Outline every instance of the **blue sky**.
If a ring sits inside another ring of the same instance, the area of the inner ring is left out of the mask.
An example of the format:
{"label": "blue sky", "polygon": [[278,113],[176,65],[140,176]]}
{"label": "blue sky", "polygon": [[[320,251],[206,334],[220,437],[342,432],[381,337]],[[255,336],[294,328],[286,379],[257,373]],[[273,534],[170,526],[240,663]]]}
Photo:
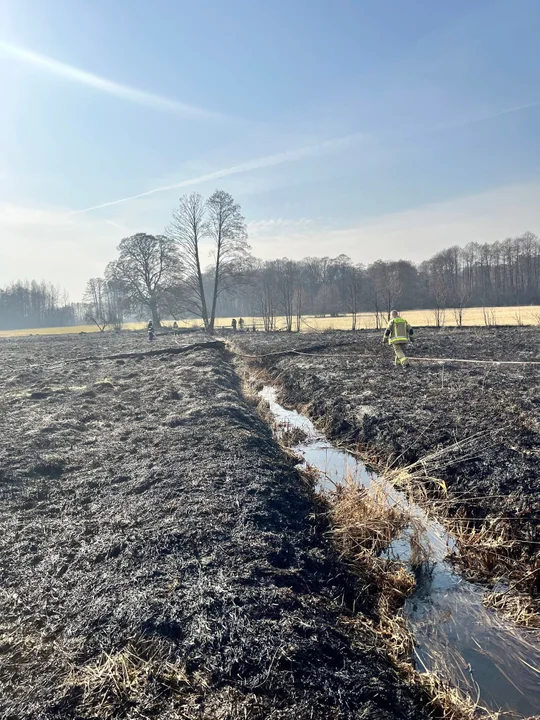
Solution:
{"label": "blue sky", "polygon": [[348,254],[356,261],[403,257],[419,261],[448,244],[493,240],[540,229],[540,57],[536,49],[540,30],[540,5],[537,0],[241,0],[0,0],[0,85],[3,97],[0,119],[0,284],[18,277],[48,278],[65,287],[76,300],[89,276],[100,274],[122,236],[139,231],[162,232],[181,193],[197,190],[206,195],[218,187],[233,193],[245,212],[254,253],[262,257]]}

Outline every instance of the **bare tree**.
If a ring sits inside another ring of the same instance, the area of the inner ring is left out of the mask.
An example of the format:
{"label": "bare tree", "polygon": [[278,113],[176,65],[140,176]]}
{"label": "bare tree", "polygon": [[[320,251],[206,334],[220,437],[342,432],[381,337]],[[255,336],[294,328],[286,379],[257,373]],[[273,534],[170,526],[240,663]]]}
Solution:
{"label": "bare tree", "polygon": [[[243,284],[247,283],[250,269],[249,249],[245,222],[239,207],[234,201],[231,195],[223,191],[216,191],[207,202],[197,193],[182,197],[177,208],[173,213],[173,220],[167,231],[168,238],[177,245],[181,253],[185,271],[182,288],[182,301],[186,310],[202,319],[206,331],[212,333],[214,329],[218,301],[222,295],[230,297]],[[210,268],[203,270],[202,252],[204,244],[211,244],[214,261]]]}
{"label": "bare tree", "polygon": [[93,278],[88,281],[83,298],[85,306],[85,320],[90,322],[96,325],[101,333],[109,326],[116,330],[120,330],[123,323],[123,318],[126,301],[119,283],[113,280],[106,280],[102,278]]}
{"label": "bare tree", "polygon": [[463,325],[463,316],[464,310],[468,303],[469,302],[470,296],[467,288],[463,284],[455,293],[453,313],[457,328],[458,326],[460,329]]}
{"label": "bare tree", "polygon": [[216,305],[218,298],[222,293],[231,291],[245,280],[249,257],[249,249],[245,220],[241,213],[240,207],[229,193],[218,190],[207,201],[208,220],[206,226],[208,234],[214,245],[215,260],[212,305],[209,321],[209,331],[213,331],[215,321]]}
{"label": "bare tree", "polygon": [[109,265],[106,273],[107,279],[116,282],[122,289],[132,308],[149,309],[155,327],[160,327],[161,313],[168,303],[172,293],[176,292],[182,280],[182,267],[176,243],[166,236],[155,236],[144,233],[139,233],[122,240],[118,246],[119,258]]}
{"label": "bare tree", "polygon": [[375,326],[376,329],[381,329],[384,325],[384,316],[381,307],[382,302],[381,299],[381,294],[378,279],[373,276],[371,267],[368,272],[367,281],[368,279],[367,288],[370,308],[374,314]]}
{"label": "bare tree", "polygon": [[350,265],[346,269],[344,280],[346,304],[346,308],[352,315],[351,328],[353,331],[357,329],[357,316],[360,309],[360,305],[361,301],[363,284],[363,269],[360,265],[354,266]]}
{"label": "bare tree", "polygon": [[302,282],[298,282],[295,289],[294,296],[294,305],[296,321],[296,331],[300,332],[301,330],[303,307],[304,293],[304,289],[301,283]]}
{"label": "bare tree", "polygon": [[83,301],[86,305],[85,319],[93,324],[95,324],[100,332],[104,332],[110,321],[107,304],[106,293],[106,281],[101,278],[93,278],[88,281],[85,292],[83,296]]}
{"label": "bare tree", "polygon": [[395,307],[403,289],[403,286],[397,269],[390,269],[387,274],[386,289],[385,296],[386,294],[386,306],[387,320],[390,320],[391,311]]}
{"label": "bare tree", "polygon": [[199,193],[192,193],[181,198],[177,209],[173,211],[173,220],[167,231],[167,235],[176,243],[180,250],[185,271],[183,282],[184,291],[183,297],[187,311],[201,318],[204,324],[205,330],[210,331],[210,322],[204,284],[204,277],[201,262],[201,245],[205,239],[207,229],[205,221],[205,201]]}
{"label": "bare tree", "polygon": [[271,261],[264,264],[259,270],[259,277],[257,285],[258,289],[258,310],[263,320],[265,332],[271,331],[275,329],[277,312],[277,279],[276,275],[275,262]]}
{"label": "bare tree", "polygon": [[440,328],[444,325],[446,310],[447,287],[444,278],[442,274],[438,274],[431,278],[431,289],[435,306],[434,311],[435,327]]}
{"label": "bare tree", "polygon": [[124,322],[124,315],[129,303],[123,291],[121,284],[114,280],[108,280],[106,283],[106,293],[107,309],[109,324],[117,331],[121,330]]}
{"label": "bare tree", "polygon": [[497,327],[497,319],[496,314],[494,308],[489,308],[484,305],[482,309],[483,311],[483,315],[484,323],[486,327]]}
{"label": "bare tree", "polygon": [[375,315],[376,325],[377,329],[385,324],[381,316],[384,307],[386,318],[389,321],[391,311],[397,304],[403,290],[403,284],[400,276],[399,267],[399,263],[389,263],[382,261],[377,261],[368,268],[369,286],[371,298]]}
{"label": "bare tree", "polygon": [[276,262],[279,307],[285,317],[286,329],[288,332],[292,332],[293,323],[293,319],[295,315],[295,309],[296,289],[298,281],[298,265],[293,261],[286,258]]}

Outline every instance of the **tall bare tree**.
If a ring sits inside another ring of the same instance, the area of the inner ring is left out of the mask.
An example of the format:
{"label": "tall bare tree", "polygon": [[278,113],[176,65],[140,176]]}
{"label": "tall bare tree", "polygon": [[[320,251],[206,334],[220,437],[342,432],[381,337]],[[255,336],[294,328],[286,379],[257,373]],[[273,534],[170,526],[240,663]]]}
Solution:
{"label": "tall bare tree", "polygon": [[123,322],[123,318],[126,302],[119,283],[113,280],[106,280],[103,278],[91,278],[87,284],[83,299],[85,306],[85,319],[95,325],[102,333],[109,325],[116,330],[121,330]]}
{"label": "tall bare tree", "polygon": [[125,295],[122,285],[116,280],[111,279],[106,281],[106,299],[109,324],[116,330],[121,330],[124,320],[124,314],[128,308],[129,302]]}
{"label": "tall bare tree", "polygon": [[118,246],[119,258],[109,265],[106,272],[107,279],[118,283],[122,288],[132,307],[149,310],[155,327],[160,327],[161,315],[168,305],[173,294],[177,293],[182,279],[182,265],[176,243],[166,236],[161,235],[155,236],[144,233],[139,233],[122,240]]}
{"label": "tall bare tree", "polygon": [[296,291],[299,281],[299,271],[298,264],[294,261],[284,258],[275,262],[275,266],[277,277],[278,299],[279,306],[285,318],[286,328],[288,332],[292,331],[296,305]]}
{"label": "tall bare tree", "polygon": [[344,284],[345,300],[347,312],[351,313],[351,330],[357,330],[357,318],[360,308],[361,301],[364,282],[363,269],[361,265],[350,265],[345,268],[343,280]]}
{"label": "tall bare tree", "polygon": [[207,231],[207,227],[205,219],[205,202],[201,195],[196,193],[180,197],[178,208],[173,211],[173,220],[167,231],[168,237],[178,245],[184,265],[183,296],[186,310],[201,318],[207,331],[211,329],[205,292],[203,272],[201,260],[201,246],[205,239]]}
{"label": "tall bare tree", "polygon": [[447,294],[447,287],[443,275],[439,273],[430,277],[430,288],[434,302],[434,318],[436,327],[441,328],[444,324],[446,312]]}
{"label": "tall bare tree", "polygon": [[207,200],[207,209],[208,217],[206,225],[209,236],[213,244],[215,262],[214,267],[213,292],[209,327],[210,333],[214,329],[216,305],[219,296],[223,293],[229,292],[245,280],[250,248],[247,241],[247,231],[245,221],[239,205],[235,203],[233,197],[224,191],[218,190]]}
{"label": "tall bare tree", "polygon": [[87,307],[85,317],[86,320],[96,325],[100,332],[104,331],[110,322],[108,313],[106,295],[106,281],[102,278],[91,278],[87,283],[86,289],[83,297],[83,301]]}
{"label": "tall bare tree", "polygon": [[257,294],[257,310],[263,319],[264,331],[271,331],[275,329],[277,312],[277,278],[274,260],[261,264],[258,269]]}

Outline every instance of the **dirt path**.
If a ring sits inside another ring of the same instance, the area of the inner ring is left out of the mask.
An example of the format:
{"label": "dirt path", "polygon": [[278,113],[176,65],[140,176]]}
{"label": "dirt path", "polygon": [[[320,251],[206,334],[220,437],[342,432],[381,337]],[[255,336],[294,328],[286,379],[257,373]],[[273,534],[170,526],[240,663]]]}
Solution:
{"label": "dirt path", "polygon": [[356,592],[329,546],[313,525],[311,501],[290,464],[255,411],[244,399],[230,359],[220,348],[192,350],[184,353],[60,364],[66,358],[137,352],[136,340],[73,338],[49,342],[39,340],[9,341],[0,346],[6,370],[1,376],[0,461],[0,716],[5,720],[79,718],[204,718],[208,720],[422,719],[423,714],[389,663],[375,635],[367,629],[352,637],[339,621]]}

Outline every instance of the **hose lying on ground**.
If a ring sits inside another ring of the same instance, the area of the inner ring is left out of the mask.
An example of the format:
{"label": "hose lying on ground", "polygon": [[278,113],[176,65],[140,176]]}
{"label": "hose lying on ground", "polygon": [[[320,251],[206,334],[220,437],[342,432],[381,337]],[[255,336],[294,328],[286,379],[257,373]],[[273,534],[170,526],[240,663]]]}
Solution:
{"label": "hose lying on ground", "polygon": [[[540,361],[511,361],[487,359],[470,359],[448,358],[407,356],[407,360],[411,361],[428,362],[469,363],[499,365],[540,365]],[[256,355],[245,354],[232,350],[231,352],[237,356],[250,359],[261,359],[272,356],[295,354],[308,356],[316,352],[318,348],[307,348],[302,350],[298,349],[294,349],[279,351]],[[337,353],[327,353],[324,357],[344,357],[365,358],[380,358],[381,354],[347,353]],[[324,346],[319,349],[325,349],[329,346]]]}

